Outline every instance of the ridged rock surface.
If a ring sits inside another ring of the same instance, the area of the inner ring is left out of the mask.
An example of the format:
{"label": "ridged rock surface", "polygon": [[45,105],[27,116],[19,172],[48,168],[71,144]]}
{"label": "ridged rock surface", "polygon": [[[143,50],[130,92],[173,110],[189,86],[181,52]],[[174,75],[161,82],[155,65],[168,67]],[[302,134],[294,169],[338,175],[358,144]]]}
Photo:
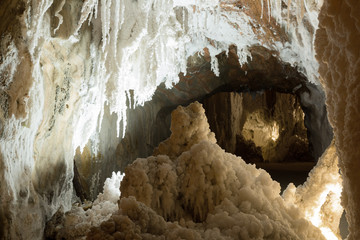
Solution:
{"label": "ridged rock surface", "polygon": [[334,128],[334,132],[339,159],[339,164],[343,177],[343,183],[342,203],[345,209],[350,231],[349,240],[355,240],[360,239],[360,187],[359,183],[360,179],[359,171],[360,167],[360,150],[359,146],[360,138],[360,114],[359,110],[360,92],[360,46],[359,42],[360,36],[360,2],[356,0],[341,1],[333,0],[326,1],[319,16],[320,26],[316,38],[316,50],[318,59],[320,63],[320,71],[322,83],[325,89],[327,98],[327,104],[329,111],[329,120]]}
{"label": "ridged rock surface", "polygon": [[304,125],[304,114],[296,95],[280,93],[273,91],[263,91],[265,92],[238,93],[234,92],[228,93],[218,93],[204,100],[204,106],[211,129],[215,134],[218,144],[228,152],[241,156],[246,162],[257,162],[261,161],[270,162],[293,161],[312,161],[313,159],[309,151],[309,144],[307,134],[307,130]]}
{"label": "ridged rock surface", "polygon": [[[124,168],[138,156],[147,156],[159,142],[169,136],[169,114],[177,105],[203,99],[209,94],[222,91],[236,91],[249,88],[271,88],[276,84],[277,91],[297,91],[303,106],[309,106],[305,113],[313,124],[304,122],[307,128],[316,137],[309,142],[321,144],[313,147],[318,157],[330,141],[322,139],[331,139],[321,87],[316,86],[318,74],[313,44],[317,25],[317,14],[321,6],[321,1],[307,0],[307,5],[293,1],[282,4],[279,0],[263,1],[196,1],[196,6],[190,1],[98,0],[41,0],[1,0],[0,5],[0,156],[0,234],[6,239],[42,239],[45,223],[62,206],[66,212],[77,199],[74,188],[80,198],[94,199],[106,178],[111,176],[111,172]],[[308,90],[310,81],[314,90]],[[154,103],[145,103],[152,98]]]}

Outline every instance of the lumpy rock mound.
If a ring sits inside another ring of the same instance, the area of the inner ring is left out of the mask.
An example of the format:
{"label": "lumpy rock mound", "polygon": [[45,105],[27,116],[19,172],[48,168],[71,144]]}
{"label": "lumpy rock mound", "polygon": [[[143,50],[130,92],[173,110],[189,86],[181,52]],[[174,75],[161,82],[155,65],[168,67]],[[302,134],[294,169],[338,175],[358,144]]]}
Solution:
{"label": "lumpy rock mound", "polygon": [[125,176],[121,184],[121,197],[119,201],[119,211],[113,215],[110,219],[88,233],[88,239],[300,239],[324,239],[320,231],[304,218],[303,214],[296,207],[286,204],[280,194],[280,184],[273,181],[268,173],[251,165],[246,164],[242,159],[226,152],[217,145],[214,135],[210,130],[201,104],[196,102],[186,107],[178,107],[172,114],[172,135],[159,146],[154,155],[147,158],[139,158],[126,168]]}

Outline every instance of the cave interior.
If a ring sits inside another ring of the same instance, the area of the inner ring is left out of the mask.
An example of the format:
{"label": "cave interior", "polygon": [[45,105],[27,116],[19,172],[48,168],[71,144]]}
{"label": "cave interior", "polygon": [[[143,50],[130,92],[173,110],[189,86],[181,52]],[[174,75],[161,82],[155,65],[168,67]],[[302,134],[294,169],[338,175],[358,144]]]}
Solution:
{"label": "cave interior", "polygon": [[2,0],[0,7],[0,239],[178,239],[299,239],[356,240],[360,238],[359,175],[359,113],[360,37],[359,0],[317,0],[219,1],[153,0],[149,1],[81,0]]}

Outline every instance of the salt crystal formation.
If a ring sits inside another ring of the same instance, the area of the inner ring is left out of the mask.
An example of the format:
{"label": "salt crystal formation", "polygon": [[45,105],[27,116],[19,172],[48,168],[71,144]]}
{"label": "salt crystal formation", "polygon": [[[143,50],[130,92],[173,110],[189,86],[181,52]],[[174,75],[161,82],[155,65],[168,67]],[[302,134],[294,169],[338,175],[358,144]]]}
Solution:
{"label": "salt crystal formation", "polygon": [[[88,233],[88,239],[148,239],[210,239],[326,239],[318,228],[308,221],[314,212],[319,216],[324,216],[319,223],[319,227],[325,227],[338,239],[338,224],[342,211],[339,207],[339,192],[335,192],[331,185],[338,184],[341,191],[335,151],[333,146],[324,154],[320,163],[312,172],[307,182],[297,189],[291,184],[286,191],[284,200],[280,195],[280,185],[271,179],[270,175],[262,169],[256,169],[254,165],[248,165],[240,158],[226,152],[217,145],[207,123],[202,106],[196,102],[185,108],[179,107],[172,114],[172,136],[159,146],[155,156],[140,158],[126,168],[125,176],[121,184],[121,197],[119,201],[119,210],[110,219]],[[337,200],[334,205],[321,202],[320,195]],[[334,206],[337,212],[328,220],[324,215],[334,210]]]}
{"label": "salt crystal formation", "polygon": [[[245,63],[251,56],[247,47],[254,45],[261,45],[275,52],[280,59],[297,67],[311,82],[318,82],[318,67],[313,46],[318,23],[317,16],[323,1],[310,0],[302,1],[248,1],[244,5],[226,1],[208,0],[191,1],[185,0],[126,0],[122,1],[112,0],[59,1],[47,0],[2,0],[0,10],[1,53],[0,64],[0,195],[1,207],[0,211],[1,235],[9,239],[41,239],[45,223],[62,206],[65,211],[70,210],[73,199],[74,154],[78,147],[81,152],[88,143],[92,154],[106,154],[105,150],[100,151],[100,132],[104,118],[116,114],[116,123],[114,128],[104,125],[118,135],[105,143],[106,147],[113,147],[126,130],[126,110],[150,100],[157,86],[162,83],[168,88],[178,81],[179,72],[186,74],[187,60],[191,55],[209,53],[212,71],[219,75],[216,54],[228,51],[230,45],[236,46],[240,63]],[[350,188],[350,184],[357,181],[343,166],[347,197],[345,203],[350,213],[350,219],[358,219],[357,206],[354,202],[357,197],[356,188]],[[356,156],[349,151],[340,152],[346,166],[350,166]],[[338,130],[339,148],[346,148],[347,141],[343,140]],[[359,221],[350,220],[351,231],[355,231]],[[261,14],[251,16],[252,9],[260,10]],[[352,107],[346,114],[356,114]],[[109,114],[105,114],[105,104],[109,110]],[[337,85],[329,83],[329,89]],[[356,102],[353,96],[348,102]],[[349,84],[349,89],[354,89],[353,84]],[[350,128],[346,132],[357,132]],[[338,102],[328,101],[335,106]],[[177,146],[179,151],[186,147]],[[346,63],[337,60],[335,64]],[[339,110],[341,117],[345,112]],[[340,93],[345,93],[340,86]],[[335,126],[340,121],[333,121]],[[95,184],[99,178],[94,177]],[[199,217],[205,213],[199,212]],[[356,126],[343,123],[347,126]]]}
{"label": "salt crystal formation", "polygon": [[333,125],[336,144],[340,160],[339,166],[343,175],[344,185],[342,197],[342,203],[346,211],[348,220],[350,233],[348,237],[349,240],[355,240],[360,239],[360,187],[359,183],[360,179],[359,171],[360,167],[360,152],[359,148],[360,118],[359,110],[360,90],[360,46],[359,42],[360,34],[360,4],[358,0],[341,1],[332,0],[324,2],[324,6],[319,16],[320,23],[320,27],[317,33],[316,50],[320,65],[320,71],[322,82],[326,92],[329,117],[330,123]]}
{"label": "salt crystal formation", "polygon": [[45,236],[48,239],[82,239],[91,227],[97,227],[103,222],[109,219],[112,215],[112,214],[118,210],[117,202],[120,196],[120,184],[123,176],[120,172],[114,173],[113,171],[112,177],[106,180],[104,186],[104,191],[98,195],[97,199],[93,202],[86,202],[80,206],[74,205],[71,210],[64,215],[62,208],[58,211],[46,225]]}

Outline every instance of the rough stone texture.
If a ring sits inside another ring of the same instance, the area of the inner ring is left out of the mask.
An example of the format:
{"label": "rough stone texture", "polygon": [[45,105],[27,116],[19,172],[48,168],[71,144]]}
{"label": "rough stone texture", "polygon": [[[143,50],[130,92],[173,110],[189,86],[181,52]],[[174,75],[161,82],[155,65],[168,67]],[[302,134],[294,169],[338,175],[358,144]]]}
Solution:
{"label": "rough stone texture", "polygon": [[[73,127],[70,123],[80,104],[78,92],[81,83],[80,78],[87,77],[90,71],[84,66],[90,64],[87,57],[89,52],[83,50],[89,47],[89,35],[85,33],[80,37],[78,42],[72,45],[59,41],[62,30],[58,31],[59,39],[54,39],[44,42],[43,38],[38,39],[36,34],[41,35],[36,31],[41,31],[43,22],[39,20],[45,13],[39,13],[38,5],[45,1],[1,1],[0,41],[1,45],[0,104],[0,122],[1,148],[7,150],[0,153],[1,170],[0,219],[2,220],[0,234],[4,239],[41,238],[46,220],[62,205],[67,209],[71,204],[72,190],[73,162],[66,160],[74,158],[71,150]],[[80,2],[76,1],[67,1],[71,6],[63,14],[64,18],[77,22],[79,6]],[[35,24],[37,28],[30,31],[24,26],[26,21],[28,27]],[[32,52],[35,42],[43,47]]]}
{"label": "rough stone texture", "polygon": [[[123,32],[117,35],[112,20],[119,22],[123,14],[115,15],[113,9],[95,1],[68,0],[60,1],[45,0],[19,1],[5,0],[0,2],[1,68],[5,60],[12,63],[1,69],[0,112],[1,155],[0,166],[1,185],[0,189],[2,232],[7,238],[41,238],[44,222],[54,214],[61,205],[69,209],[73,192],[74,156],[76,147],[83,144],[95,134],[86,146],[83,156],[79,153],[75,158],[79,187],[84,190],[83,198],[93,198],[100,190],[103,181],[114,170],[122,169],[137,157],[147,155],[162,140],[168,136],[169,113],[177,104],[185,104],[195,99],[200,99],[222,88],[234,89],[249,88],[243,81],[256,83],[258,88],[269,80],[268,88],[278,81],[289,89],[298,86],[298,80],[306,81],[292,65],[279,62],[279,52],[266,49],[283,49],[284,45],[272,46],[274,40],[287,43],[292,41],[273,19],[260,18],[260,2],[254,2],[243,8],[247,1],[239,1],[232,4],[221,4],[221,8],[235,13],[252,15],[264,26],[265,34],[260,32],[260,24],[253,22],[252,29],[261,35],[259,42],[267,47],[254,47],[249,50],[254,60],[254,66],[247,64],[240,68],[234,47],[228,51],[233,67],[229,67],[225,52],[219,55],[220,77],[215,77],[210,70],[211,53],[212,47],[219,47],[224,51],[223,45],[210,39],[205,40],[211,42],[204,51],[204,61],[194,57],[189,60],[189,75],[184,76],[174,91],[168,91],[162,85],[155,95],[155,104],[128,111],[128,129],[124,141],[119,142],[116,129],[117,117],[104,108],[104,102],[109,103],[110,109],[122,104],[122,110],[115,109],[121,119],[127,98],[129,108],[133,107],[135,101],[129,88],[151,95],[155,86],[162,80],[151,78],[156,72],[150,57],[138,60],[138,56],[154,54],[154,45],[145,45],[148,51],[143,52],[143,45],[137,45],[137,40],[143,32],[162,25],[156,22],[163,8],[158,6],[158,14],[147,15],[146,1],[105,1],[109,3],[130,4],[129,10],[138,10],[146,16],[129,14]],[[146,69],[144,76],[131,82],[127,75],[117,72],[119,59],[123,60],[120,65],[133,67],[127,62],[137,59],[138,69]],[[120,49],[129,45],[137,49],[136,54],[124,59]],[[150,36],[167,36],[166,26]],[[175,16],[167,16],[163,17],[180,28]],[[170,27],[170,33],[177,37],[179,28]],[[186,69],[186,58],[181,58],[182,67],[175,70]],[[163,47],[163,39],[154,38]],[[303,66],[299,57],[294,61]],[[93,15],[98,9],[98,19]],[[154,24],[142,24],[144,20]],[[123,82],[130,85],[121,88]],[[137,24],[130,27],[133,19]],[[233,24],[234,28],[240,31],[237,25]],[[103,127],[99,124],[103,117]],[[93,9],[97,2],[99,8]],[[290,52],[295,50],[286,46]],[[281,81],[287,78],[289,83]],[[107,82],[109,74],[111,79]]]}
{"label": "rough stone texture", "polygon": [[334,132],[337,150],[339,157],[339,164],[343,177],[343,182],[342,203],[345,209],[350,232],[348,239],[353,240],[360,239],[360,187],[359,183],[360,179],[359,171],[360,167],[360,152],[359,148],[360,136],[360,114],[359,110],[360,92],[360,46],[359,42],[360,36],[360,2],[356,0],[339,1],[335,0],[324,1],[324,5],[319,16],[320,26],[316,38],[316,47],[317,57],[320,63],[320,72],[322,79],[322,83],[325,89],[330,122],[334,128]]}
{"label": "rough stone texture", "polygon": [[[25,4],[21,1],[10,1],[6,0],[1,3],[0,15],[2,20],[0,24],[0,39],[1,49],[4,53],[8,49],[16,47],[18,52],[12,53],[15,57],[22,56],[21,61],[7,65],[5,69],[1,69],[3,73],[0,77],[0,111],[2,120],[13,115],[17,118],[25,117],[27,113],[26,108],[27,101],[29,97],[29,90],[32,85],[32,79],[31,75],[32,69],[32,64],[26,44],[26,40],[22,37],[21,24],[17,18],[25,9]],[[4,64],[5,58],[0,58],[0,65]],[[0,134],[3,128],[2,123],[0,123]],[[12,38],[16,38],[16,42],[12,42]],[[28,77],[24,77],[24,73],[28,74]],[[15,71],[17,67],[20,71]]]}
{"label": "rough stone texture", "polygon": [[[209,55],[195,56],[188,59],[188,64],[187,76],[180,74],[180,82],[171,89],[166,89],[163,84],[158,87],[151,101],[147,102],[142,106],[127,110],[127,127],[124,139],[116,139],[116,117],[112,117],[112,122],[102,127],[99,134],[102,140],[98,143],[88,143],[82,156],[78,153],[75,158],[75,163],[83,176],[82,185],[87,199],[94,199],[101,190],[101,185],[114,169],[124,171],[125,167],[137,158],[151,155],[155,147],[162,141],[170,136],[170,112],[179,105],[185,105],[195,100],[201,101],[218,92],[229,91],[251,91],[272,90],[284,93],[295,94],[300,100],[300,104],[305,114],[305,125],[308,130],[309,147],[311,155],[315,160],[320,156],[330,143],[332,139],[332,130],[327,119],[327,114],[324,99],[324,94],[320,87],[307,82],[306,78],[293,67],[278,60],[272,51],[260,46],[255,46],[250,49],[252,56],[246,64],[240,66],[235,47],[230,48],[227,57],[225,53],[218,55],[220,76],[216,77],[211,70]],[[102,147],[101,154],[92,152],[93,144],[108,145],[108,148]],[[90,166],[83,168],[85,162],[91,162]],[[107,139],[113,139],[110,143]],[[131,98],[127,101],[131,103]]]}
{"label": "rough stone texture", "polygon": [[304,114],[301,108],[300,103],[296,96],[291,94],[280,93],[272,91],[266,91],[262,92],[236,93],[218,93],[204,100],[204,106],[211,129],[215,134],[219,145],[228,152],[236,154],[244,159],[248,162],[255,162],[264,161],[268,162],[291,161],[310,161],[314,160],[309,152],[309,145],[307,137],[307,130],[304,125]]}
{"label": "rough stone texture", "polygon": [[[121,158],[119,158],[117,146],[120,140],[117,136],[116,125],[117,118],[116,114],[110,114],[108,106],[105,106],[104,117],[102,124],[101,130],[99,133],[99,142],[89,141],[81,153],[79,148],[77,148],[74,158],[74,173],[78,172],[78,175],[74,175],[73,183],[77,194],[82,200],[94,200],[101,191],[102,193],[102,185],[112,172],[118,170],[121,162]],[[131,153],[131,149],[125,149],[121,151],[127,154]],[[124,139],[128,136],[127,134]]]}
{"label": "rough stone texture", "polygon": [[[28,104],[31,87],[33,83],[32,73],[33,67],[27,46],[27,41],[22,34],[21,21],[18,17],[25,11],[25,3],[22,1],[5,0],[0,2],[0,56],[0,119],[0,141],[6,139],[8,136],[13,137],[15,133],[8,133],[6,130],[7,119],[13,118],[18,120],[23,118],[28,115]],[[29,141],[25,140],[27,135],[25,132],[23,138],[20,138],[21,145],[5,146],[8,148],[15,146],[14,152],[18,155],[19,159],[11,159],[15,164],[14,168],[9,168],[4,152],[0,151],[0,239],[14,239],[24,233],[30,238],[35,237],[41,234],[41,230],[45,224],[44,214],[40,212],[41,200],[36,196],[36,192],[33,186],[29,182],[31,178],[31,164],[26,163],[25,154],[21,153],[22,148],[30,147]],[[12,223],[18,218],[22,218],[29,228],[25,228]],[[14,209],[20,209],[26,205],[28,212],[23,212],[17,211],[17,216],[13,216]],[[11,178],[10,174],[21,175],[20,179],[14,183]],[[25,127],[29,127],[31,121],[29,118],[21,123]],[[12,59],[12,63],[6,62],[5,53]],[[8,230],[12,228],[12,233]]]}
{"label": "rough stone texture", "polygon": [[[336,161],[336,155],[334,147],[330,148],[323,156],[318,167],[312,171],[311,177],[305,185],[297,189],[292,185],[288,190],[285,201],[280,195],[280,185],[276,182],[271,180],[270,175],[261,169],[256,169],[254,165],[245,163],[241,158],[225,152],[214,141],[214,136],[210,131],[204,111],[199,103],[195,102],[185,108],[180,105],[172,114],[172,135],[160,145],[157,151],[159,155],[146,158],[138,158],[126,168],[125,175],[121,185],[121,197],[119,201],[119,211],[99,227],[93,227],[87,235],[88,239],[209,239],[325,239],[319,229],[305,219],[307,212],[321,215],[334,209],[332,203],[338,201],[340,196],[327,191],[328,186],[337,182],[340,178]],[[334,219],[326,219],[324,223],[336,224],[341,214],[341,208],[336,213]],[[334,197],[325,203],[318,200],[323,193]],[[336,231],[338,226],[331,226],[331,231]],[[302,206],[298,209],[295,205]]]}

